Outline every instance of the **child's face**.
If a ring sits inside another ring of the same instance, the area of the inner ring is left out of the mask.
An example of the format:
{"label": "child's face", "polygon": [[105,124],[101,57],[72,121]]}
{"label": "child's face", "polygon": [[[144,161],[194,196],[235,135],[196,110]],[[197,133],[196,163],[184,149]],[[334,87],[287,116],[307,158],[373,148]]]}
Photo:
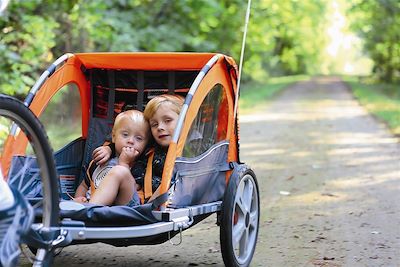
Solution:
{"label": "child's face", "polygon": [[171,108],[172,103],[166,102],[159,106],[159,107],[149,121],[151,129],[152,134],[155,140],[160,146],[164,147],[168,147],[172,139],[173,135],[178,119],[179,115]]}
{"label": "child's face", "polygon": [[115,149],[118,156],[121,152],[123,147],[130,147],[136,150],[141,154],[144,150],[147,144],[149,138],[148,127],[145,122],[135,122],[128,118],[123,118],[117,128],[113,131],[112,135],[112,139],[115,144]]}

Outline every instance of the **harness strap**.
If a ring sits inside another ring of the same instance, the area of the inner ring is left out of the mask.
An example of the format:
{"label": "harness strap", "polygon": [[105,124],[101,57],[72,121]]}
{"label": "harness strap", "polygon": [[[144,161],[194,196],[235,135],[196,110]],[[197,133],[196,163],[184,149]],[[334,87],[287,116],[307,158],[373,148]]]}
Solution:
{"label": "harness strap", "polygon": [[108,102],[107,119],[110,121],[114,121],[114,115],[115,97],[115,74],[113,70],[109,70],[107,71],[108,75],[109,89],[110,87],[108,98]]}
{"label": "harness strap", "polygon": [[152,189],[152,164],[154,156],[154,151],[152,151],[149,156],[148,159],[145,176],[144,179],[144,198],[145,200],[149,199],[152,195],[153,194]]}
{"label": "harness strap", "polygon": [[174,93],[175,85],[175,72],[173,71],[169,71],[168,74],[168,94],[172,94]]}
{"label": "harness strap", "polygon": [[137,86],[138,90],[137,99],[137,110],[142,111],[143,111],[143,107],[144,89],[144,71],[138,71],[137,74],[137,78],[138,82]]}
{"label": "harness strap", "polygon": [[94,160],[92,160],[89,164],[89,165],[86,171],[86,174],[89,179],[90,183],[91,197],[94,193],[95,189],[95,187],[92,175],[93,175],[93,169],[91,169],[97,165],[92,165],[94,164]]}

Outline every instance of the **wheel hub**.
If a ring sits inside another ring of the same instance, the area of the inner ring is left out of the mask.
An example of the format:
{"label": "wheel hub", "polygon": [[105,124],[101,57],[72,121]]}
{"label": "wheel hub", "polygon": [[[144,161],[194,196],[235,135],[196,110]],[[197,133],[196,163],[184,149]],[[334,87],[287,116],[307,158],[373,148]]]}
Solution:
{"label": "wheel hub", "polygon": [[247,229],[249,227],[250,219],[250,215],[247,211],[245,218],[245,225]]}

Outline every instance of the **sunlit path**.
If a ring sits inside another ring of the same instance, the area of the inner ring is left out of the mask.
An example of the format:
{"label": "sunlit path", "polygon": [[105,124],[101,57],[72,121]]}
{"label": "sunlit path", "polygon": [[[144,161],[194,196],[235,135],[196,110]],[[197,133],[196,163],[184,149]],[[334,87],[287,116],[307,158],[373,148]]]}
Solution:
{"label": "sunlit path", "polygon": [[286,91],[263,112],[241,117],[241,151],[242,159],[254,167],[259,179],[263,207],[260,232],[260,240],[254,263],[258,266],[398,266],[400,259],[398,252],[400,248],[400,227],[399,223],[400,197],[400,151],[399,140],[390,135],[385,127],[368,115],[351,96],[343,84],[333,79],[318,79],[311,82],[298,84]]}

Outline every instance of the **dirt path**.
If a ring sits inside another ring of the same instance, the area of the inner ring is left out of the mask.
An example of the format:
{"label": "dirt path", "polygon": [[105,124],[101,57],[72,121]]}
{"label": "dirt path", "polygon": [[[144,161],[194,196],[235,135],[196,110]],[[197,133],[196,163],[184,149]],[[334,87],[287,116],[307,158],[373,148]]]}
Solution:
{"label": "dirt path", "polygon": [[390,135],[384,126],[379,124],[360,107],[341,83],[334,79],[319,79],[311,82],[301,83],[286,91],[264,110],[257,114],[242,117],[241,125],[243,141],[241,154],[244,160],[254,167],[260,182],[263,209],[259,240],[254,263],[260,266],[400,266],[400,147],[397,140]]}
{"label": "dirt path", "polygon": [[[252,266],[400,266],[400,146],[397,139],[393,138],[384,127],[368,115],[351,96],[343,84],[334,79],[325,78],[297,84],[279,95],[271,104],[255,113],[241,116],[241,152],[242,160],[252,166],[258,177],[261,196],[261,209],[259,240]],[[126,248],[116,248],[102,244],[85,245],[68,247],[56,258],[56,266],[223,266],[219,245],[219,229],[215,224],[215,215],[185,232],[182,245],[174,246],[168,243],[155,246],[133,246]]]}

